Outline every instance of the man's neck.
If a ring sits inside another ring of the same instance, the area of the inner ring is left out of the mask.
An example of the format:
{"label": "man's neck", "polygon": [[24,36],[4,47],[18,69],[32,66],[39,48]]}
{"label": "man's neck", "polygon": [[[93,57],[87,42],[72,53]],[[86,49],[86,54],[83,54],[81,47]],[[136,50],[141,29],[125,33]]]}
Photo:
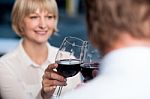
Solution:
{"label": "man's neck", "polygon": [[150,47],[150,40],[148,39],[144,39],[134,38],[129,35],[126,33],[122,35],[122,37],[121,35],[119,39],[114,42],[113,43],[111,47],[107,48],[106,49],[105,54],[106,54],[111,51],[122,48],[136,46],[145,46]]}

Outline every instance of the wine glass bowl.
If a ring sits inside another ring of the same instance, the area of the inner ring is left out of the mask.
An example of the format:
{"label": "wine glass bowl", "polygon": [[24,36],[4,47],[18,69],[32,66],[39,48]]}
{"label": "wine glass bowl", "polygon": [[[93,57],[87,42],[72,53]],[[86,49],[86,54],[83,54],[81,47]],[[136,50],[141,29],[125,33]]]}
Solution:
{"label": "wine glass bowl", "polygon": [[86,82],[91,80],[96,77],[99,70],[99,63],[85,63],[81,65],[81,72],[84,78],[84,80],[82,81]]}
{"label": "wine glass bowl", "polygon": [[87,48],[86,53],[84,57],[83,62],[81,65],[81,72],[83,76],[84,80],[83,78],[83,82],[87,82],[91,80],[96,77],[99,72],[100,58],[100,56],[98,50],[94,48],[90,43]]}
{"label": "wine glass bowl", "polygon": [[81,64],[79,60],[73,59],[69,60],[71,59],[68,60],[67,58],[66,60],[56,61],[57,65],[58,63],[57,72],[61,75],[65,77],[65,78],[75,76],[81,69],[80,64]]}
{"label": "wine glass bowl", "polygon": [[56,68],[58,73],[67,78],[67,77],[71,77],[77,74],[81,69],[80,64],[82,63],[85,52],[85,50],[84,50],[87,46],[87,41],[82,41],[84,40],[74,37],[66,37],[63,41],[56,56],[55,62],[58,64],[58,67]]}

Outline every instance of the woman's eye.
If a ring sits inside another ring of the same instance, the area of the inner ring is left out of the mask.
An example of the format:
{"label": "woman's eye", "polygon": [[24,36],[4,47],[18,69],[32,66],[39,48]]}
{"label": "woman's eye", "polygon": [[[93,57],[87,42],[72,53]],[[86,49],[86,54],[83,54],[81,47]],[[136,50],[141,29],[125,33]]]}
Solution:
{"label": "woman's eye", "polygon": [[48,16],[48,19],[50,19],[54,18],[54,16]]}
{"label": "woman's eye", "polygon": [[31,19],[35,19],[39,17],[37,16],[30,16]]}

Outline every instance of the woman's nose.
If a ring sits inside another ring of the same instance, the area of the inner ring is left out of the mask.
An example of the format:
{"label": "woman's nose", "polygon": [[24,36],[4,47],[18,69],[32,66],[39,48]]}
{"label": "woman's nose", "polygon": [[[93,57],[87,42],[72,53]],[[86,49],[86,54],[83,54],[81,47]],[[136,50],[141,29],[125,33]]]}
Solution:
{"label": "woman's nose", "polygon": [[46,20],[43,18],[41,18],[39,23],[39,27],[43,29],[44,28],[46,28]]}

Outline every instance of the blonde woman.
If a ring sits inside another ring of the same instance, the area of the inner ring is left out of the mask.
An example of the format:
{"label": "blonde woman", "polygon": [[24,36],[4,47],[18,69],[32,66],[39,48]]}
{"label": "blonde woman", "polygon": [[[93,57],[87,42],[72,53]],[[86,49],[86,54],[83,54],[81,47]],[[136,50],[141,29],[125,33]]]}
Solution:
{"label": "blonde woman", "polygon": [[[45,75],[50,75],[44,70],[49,66],[47,65],[51,64],[55,62],[55,56],[57,52],[58,49],[56,47],[52,46],[48,43],[48,38],[52,36],[57,30],[58,12],[58,10],[57,5],[55,0],[16,0],[13,7],[12,14],[12,25],[13,29],[21,38],[20,43],[16,49],[0,58],[0,92],[3,99],[42,99],[42,95],[44,97],[46,96],[40,94],[45,91],[43,89],[41,92],[42,86],[42,76],[46,73]],[[50,94],[48,98],[51,98],[55,93],[56,86],[61,85],[66,85],[66,88],[64,88],[64,92],[71,89],[77,85],[80,81],[80,75],[78,75],[73,78],[67,80],[53,71],[54,68],[50,71],[54,73],[53,74],[49,80],[49,81],[53,83],[47,85],[51,87],[49,93],[47,94]],[[45,82],[44,79],[43,82]],[[68,85],[65,84],[67,83]]]}

